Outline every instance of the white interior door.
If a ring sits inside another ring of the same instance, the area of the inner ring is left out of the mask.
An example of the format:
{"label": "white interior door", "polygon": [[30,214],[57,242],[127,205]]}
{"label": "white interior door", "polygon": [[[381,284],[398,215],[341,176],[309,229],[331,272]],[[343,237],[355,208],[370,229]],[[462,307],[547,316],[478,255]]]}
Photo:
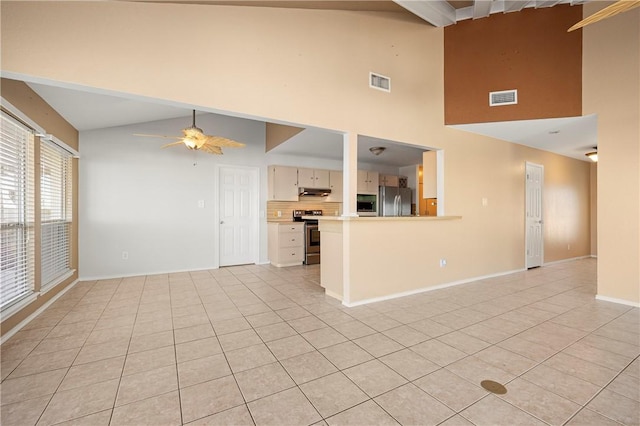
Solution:
{"label": "white interior door", "polygon": [[530,163],[526,163],[526,260],[526,268],[532,268],[542,266],[543,260],[543,237],[542,196],[544,172],[544,166]]}
{"label": "white interior door", "polygon": [[258,232],[258,168],[220,166],[219,174],[219,266],[226,266],[256,263]]}

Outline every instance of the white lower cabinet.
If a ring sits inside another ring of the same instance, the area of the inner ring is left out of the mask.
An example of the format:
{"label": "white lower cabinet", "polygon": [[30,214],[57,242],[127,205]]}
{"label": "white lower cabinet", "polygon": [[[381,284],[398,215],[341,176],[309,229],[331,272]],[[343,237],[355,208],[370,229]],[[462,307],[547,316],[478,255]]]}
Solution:
{"label": "white lower cabinet", "polygon": [[302,264],[304,259],[304,223],[288,222],[277,223],[273,222],[268,224],[268,253],[271,264],[278,267],[292,266]]}

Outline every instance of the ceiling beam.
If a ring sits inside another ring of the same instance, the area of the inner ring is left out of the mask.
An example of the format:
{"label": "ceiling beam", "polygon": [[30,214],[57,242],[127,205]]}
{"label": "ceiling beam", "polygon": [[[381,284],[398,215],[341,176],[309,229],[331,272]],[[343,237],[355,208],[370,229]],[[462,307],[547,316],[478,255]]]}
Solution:
{"label": "ceiling beam", "polygon": [[535,8],[543,8],[555,6],[556,4],[560,3],[561,0],[537,0],[535,3]]}
{"label": "ceiling beam", "polygon": [[441,0],[393,0],[394,2],[403,7],[422,19],[437,27],[443,27],[456,23],[456,11],[447,1]]}
{"label": "ceiling beam", "polygon": [[439,0],[392,0],[396,3],[417,16],[437,27],[441,27],[453,24],[459,21],[470,19],[477,19],[489,16],[490,14],[516,12],[526,8],[541,8],[550,7],[560,4],[583,4],[593,0],[475,0],[472,5],[455,9],[447,1]]}
{"label": "ceiling beam", "polygon": [[504,11],[505,13],[510,12],[515,12],[520,11],[527,6],[530,2],[529,0],[505,0],[504,3]]}
{"label": "ceiling beam", "polygon": [[475,0],[473,7],[473,19],[477,19],[486,17],[490,15],[493,1],[491,0]]}

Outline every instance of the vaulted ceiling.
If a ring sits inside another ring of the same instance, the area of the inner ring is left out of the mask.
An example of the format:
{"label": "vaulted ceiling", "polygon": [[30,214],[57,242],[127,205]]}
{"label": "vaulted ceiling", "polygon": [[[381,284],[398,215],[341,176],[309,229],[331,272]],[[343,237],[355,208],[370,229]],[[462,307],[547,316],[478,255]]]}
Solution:
{"label": "vaulted ceiling", "polygon": [[[399,13],[417,20],[416,16],[434,26],[447,26],[462,20],[481,18],[494,13],[513,12],[528,8],[550,7],[560,4],[582,4],[588,0],[428,0],[361,1],[341,0],[192,0],[120,0],[139,2],[226,5],[241,7],[267,7],[384,12]],[[85,130],[178,117],[188,117],[191,109],[183,106],[153,104],[143,101],[80,91],[31,83],[32,88],[78,129]],[[584,146],[596,145],[595,117],[575,117],[570,119],[536,120],[513,122],[484,123],[455,126],[459,129],[494,137],[584,160]],[[281,150],[288,146],[291,151],[282,153],[294,154],[308,150],[310,145],[304,142],[305,138],[317,141],[321,136],[313,132],[303,132],[281,146]],[[335,136],[327,133],[327,141]]]}

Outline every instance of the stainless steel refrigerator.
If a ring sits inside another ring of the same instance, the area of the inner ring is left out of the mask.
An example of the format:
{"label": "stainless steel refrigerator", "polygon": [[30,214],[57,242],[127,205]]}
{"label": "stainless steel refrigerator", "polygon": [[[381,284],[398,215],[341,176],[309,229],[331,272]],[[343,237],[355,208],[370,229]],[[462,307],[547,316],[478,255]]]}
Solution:
{"label": "stainless steel refrigerator", "polygon": [[379,186],[379,196],[378,203],[379,207],[378,216],[411,216],[412,190],[409,188],[404,188],[384,186]]}

